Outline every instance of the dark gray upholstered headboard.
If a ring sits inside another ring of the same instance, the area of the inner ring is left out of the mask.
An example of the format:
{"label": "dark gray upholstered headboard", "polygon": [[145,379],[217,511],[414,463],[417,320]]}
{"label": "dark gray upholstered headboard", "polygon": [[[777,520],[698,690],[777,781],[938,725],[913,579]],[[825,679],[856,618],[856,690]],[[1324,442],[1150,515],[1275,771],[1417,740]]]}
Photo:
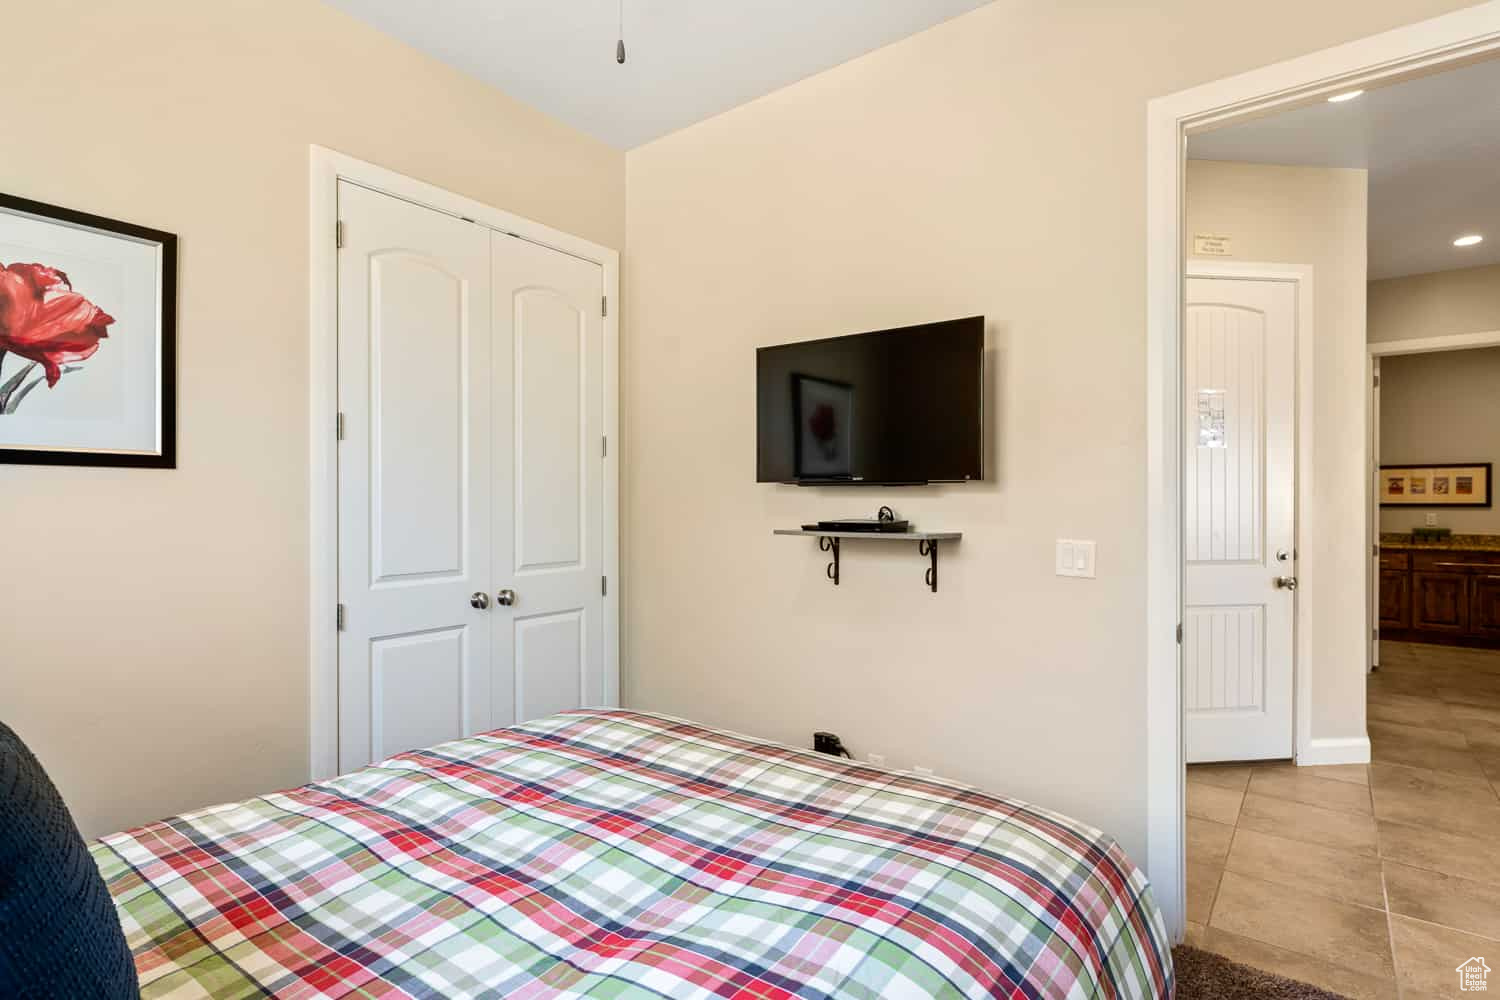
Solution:
{"label": "dark gray upholstered headboard", "polygon": [[12,1000],[139,1000],[135,967],[112,900],[97,867],[64,802],[34,754],[8,726],[0,722],[0,996]]}

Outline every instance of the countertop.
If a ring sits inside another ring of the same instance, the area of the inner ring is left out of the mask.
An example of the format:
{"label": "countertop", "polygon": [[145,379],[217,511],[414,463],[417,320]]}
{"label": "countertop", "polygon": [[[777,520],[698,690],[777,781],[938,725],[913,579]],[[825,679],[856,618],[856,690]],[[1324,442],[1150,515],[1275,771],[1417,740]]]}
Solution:
{"label": "countertop", "polygon": [[1416,541],[1410,534],[1394,533],[1381,533],[1380,544],[1382,550],[1408,551],[1447,551],[1500,552],[1500,535],[1454,534],[1440,541]]}

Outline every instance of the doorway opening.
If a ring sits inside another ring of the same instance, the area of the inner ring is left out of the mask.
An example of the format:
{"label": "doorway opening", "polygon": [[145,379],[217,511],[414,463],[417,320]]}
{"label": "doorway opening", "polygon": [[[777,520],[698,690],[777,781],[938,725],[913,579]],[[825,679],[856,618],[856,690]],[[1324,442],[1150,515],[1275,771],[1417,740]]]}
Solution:
{"label": "doorway opening", "polygon": [[[1173,768],[1185,794],[1185,936],[1200,946],[1352,996],[1435,989],[1452,970],[1421,950],[1437,936],[1452,944],[1500,933],[1500,901],[1481,918],[1451,906],[1452,894],[1500,899],[1500,877],[1470,862],[1500,841],[1464,804],[1500,822],[1500,599],[1500,524],[1489,543],[1457,544],[1482,530],[1460,519],[1459,483],[1468,499],[1489,488],[1490,444],[1458,432],[1459,415],[1500,394],[1500,301],[1500,188],[1491,166],[1500,155],[1500,60],[1485,60],[1500,37],[1500,4],[1475,17],[1443,18],[1244,77],[1157,109],[1162,134],[1185,139],[1185,157],[1174,163],[1180,191],[1154,190],[1153,205],[1172,204],[1175,219],[1153,214],[1153,292],[1163,326],[1152,402],[1160,406],[1164,508],[1151,544],[1153,563],[1153,612],[1169,599],[1181,623],[1181,653],[1151,641],[1181,673],[1172,693],[1182,751]],[[1273,297],[1248,283],[1271,280],[1276,266],[1305,268],[1307,321],[1279,320]],[[1152,844],[1171,822],[1164,782],[1153,769]],[[1418,629],[1466,644],[1413,644]],[[1427,543],[1419,535],[1448,521],[1454,535]],[[1446,40],[1436,48],[1417,56],[1416,38]],[[1362,928],[1360,947],[1347,947],[1349,928]],[[1402,369],[1398,409],[1391,357]],[[1494,651],[1481,643],[1493,617]],[[1175,260],[1157,238],[1171,232]],[[1167,771],[1165,742],[1152,758]],[[1484,380],[1493,350],[1494,385]]]}
{"label": "doorway opening", "polygon": [[[1500,651],[1500,510],[1494,503],[1492,479],[1496,453],[1500,453],[1500,334],[1500,330],[1370,342],[1372,378],[1371,433],[1373,517],[1378,534],[1371,565],[1375,638],[1371,653],[1372,672],[1396,653],[1395,668],[1412,658],[1441,659],[1437,650],[1405,649],[1410,645]],[[1371,282],[1372,335],[1410,331],[1387,321],[1411,307],[1414,292],[1445,304],[1490,303],[1491,319],[1500,326],[1500,264],[1469,269],[1428,273]]]}

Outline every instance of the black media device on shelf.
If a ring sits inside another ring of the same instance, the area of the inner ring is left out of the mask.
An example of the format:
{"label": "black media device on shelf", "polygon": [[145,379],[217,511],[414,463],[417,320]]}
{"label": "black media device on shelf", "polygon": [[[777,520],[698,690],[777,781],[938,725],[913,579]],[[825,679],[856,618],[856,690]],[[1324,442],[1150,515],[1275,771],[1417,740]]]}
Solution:
{"label": "black media device on shelf", "polygon": [[976,316],[945,322],[761,348],[757,352],[757,482],[800,485],[911,485],[982,480],[982,404],[984,317]]}
{"label": "black media device on shelf", "polygon": [[804,529],[811,531],[877,533],[906,533],[910,531],[910,522],[905,520],[895,521],[882,521],[865,518],[823,520],[811,525],[803,525]]}
{"label": "black media device on shelf", "polygon": [[890,506],[881,506],[875,518],[853,518],[822,520],[812,524],[802,526],[803,530],[830,532],[876,533],[906,533],[910,531],[910,522],[906,520],[897,520],[894,512]]}

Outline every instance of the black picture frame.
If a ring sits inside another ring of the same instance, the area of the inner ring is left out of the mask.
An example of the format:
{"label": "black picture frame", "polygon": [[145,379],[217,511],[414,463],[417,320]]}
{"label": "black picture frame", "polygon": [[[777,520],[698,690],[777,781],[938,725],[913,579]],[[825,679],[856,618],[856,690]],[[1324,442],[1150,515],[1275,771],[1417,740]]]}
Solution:
{"label": "black picture frame", "polygon": [[1439,503],[1406,501],[1396,502],[1381,501],[1380,507],[1394,509],[1426,508],[1439,510],[1446,509],[1487,509],[1493,507],[1493,464],[1489,462],[1443,462],[1433,463],[1382,464],[1378,469],[1382,475],[1388,471],[1419,469],[1438,471],[1448,469],[1485,469],[1485,487],[1483,499],[1467,502],[1443,502]]}
{"label": "black picture frame", "polygon": [[160,343],[157,374],[160,396],[159,421],[160,452],[150,454],[88,450],[13,448],[0,447],[0,464],[175,469],[177,465],[176,423],[177,419],[176,351],[177,301],[177,235],[172,233],[0,192],[0,212],[19,214],[124,237],[160,247],[160,278],[157,293],[160,306]]}

